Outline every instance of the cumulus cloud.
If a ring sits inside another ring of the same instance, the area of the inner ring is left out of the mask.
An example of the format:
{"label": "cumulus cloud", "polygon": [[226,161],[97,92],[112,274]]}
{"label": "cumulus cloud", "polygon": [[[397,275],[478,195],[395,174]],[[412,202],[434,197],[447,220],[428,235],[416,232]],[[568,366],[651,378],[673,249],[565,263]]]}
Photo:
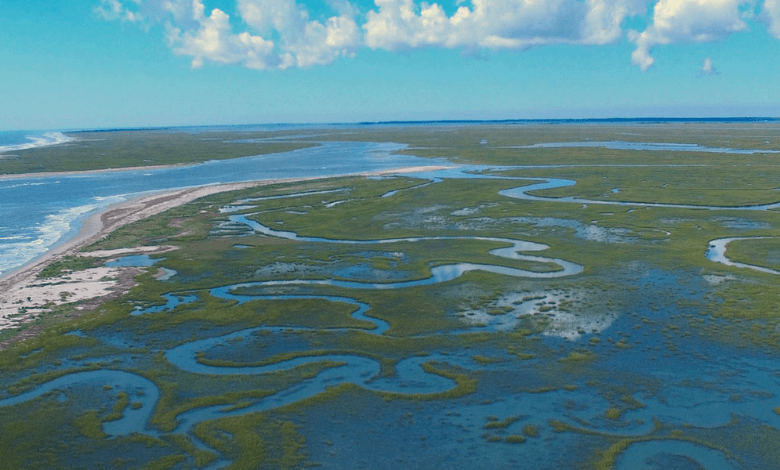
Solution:
{"label": "cumulus cloud", "polygon": [[419,5],[412,0],[374,0],[378,10],[369,12],[364,27],[366,45],[372,48],[382,48],[394,51],[412,48],[428,47],[508,49],[523,49],[534,46],[549,44],[607,44],[615,41],[622,36],[621,22],[628,16],[641,13],[646,9],[642,0],[472,0],[472,7],[460,6],[454,14],[448,17],[440,5],[423,3]]}
{"label": "cumulus cloud", "polygon": [[[353,57],[361,46],[392,51],[401,51],[419,48],[455,48],[478,58],[485,50],[519,50],[552,44],[601,45],[616,43],[626,36],[636,45],[630,59],[644,71],[653,66],[652,50],[657,47],[677,43],[719,41],[734,33],[747,30],[749,21],[755,10],[761,9],[758,18],[766,24],[770,33],[780,40],[780,0],[604,0],[455,0],[456,11],[449,16],[440,4],[414,0],[374,0],[374,6],[361,13],[351,0],[325,0],[334,12],[330,17],[311,18],[307,9],[293,0],[235,0],[237,15],[233,18],[218,8],[207,12],[202,0],[101,0],[94,12],[107,20],[129,21],[145,25],[164,24],[169,44],[175,54],[192,57],[192,65],[196,68],[207,62],[238,65],[259,70],[326,65],[341,57]],[[648,5],[652,5],[651,23],[642,31],[627,31],[622,27],[625,19],[646,14]],[[355,18],[364,18],[359,25]]]}
{"label": "cumulus cloud", "polygon": [[654,58],[649,54],[654,46],[683,42],[710,42],[724,39],[732,33],[748,29],[741,7],[749,3],[744,0],[660,0],[654,8],[652,25],[640,33],[632,31],[629,38],[638,46],[632,54],[633,63],[640,66],[642,70],[647,70],[654,62]]}
{"label": "cumulus cloud", "polygon": [[248,68],[262,70],[285,65],[285,59],[278,56],[274,51],[275,47],[273,41],[267,41],[259,36],[254,36],[246,32],[236,34],[232,33],[228,15],[218,9],[214,9],[209,16],[205,16],[203,3],[199,0],[193,0],[193,19],[200,25],[196,31],[185,31],[168,24],[168,37],[169,43],[174,49],[174,53],[193,57],[192,62],[193,68],[198,68],[202,66],[205,60],[228,64],[241,64]]}
{"label": "cumulus cloud", "polygon": [[235,32],[229,15],[220,9],[213,9],[207,14],[202,0],[122,0],[101,0],[101,5],[95,9],[105,19],[138,21],[146,23],[164,23],[168,41],[175,54],[192,57],[192,68],[202,67],[205,62],[224,64],[237,64],[251,69],[264,70],[329,64],[339,57],[354,55],[361,41],[360,29],[354,19],[356,12],[347,2],[336,0],[332,3],[338,14],[323,21],[310,20],[307,10],[292,0],[238,0],[237,9],[247,31]]}
{"label": "cumulus cloud", "polygon": [[765,0],[764,3],[762,15],[762,19],[767,23],[769,31],[775,38],[780,39],[780,0]]}
{"label": "cumulus cloud", "polygon": [[298,67],[329,64],[339,56],[353,56],[361,40],[359,29],[354,19],[355,12],[348,3],[334,3],[341,15],[328,18],[324,24],[318,21],[310,21],[308,12],[292,0],[238,0],[238,9],[244,21],[256,31],[265,31],[274,30],[279,33],[283,48]]}

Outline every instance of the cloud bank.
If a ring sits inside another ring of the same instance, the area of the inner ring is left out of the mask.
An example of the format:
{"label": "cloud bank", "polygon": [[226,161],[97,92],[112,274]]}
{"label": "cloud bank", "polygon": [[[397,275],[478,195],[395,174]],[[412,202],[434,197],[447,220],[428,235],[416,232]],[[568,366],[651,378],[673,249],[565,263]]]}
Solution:
{"label": "cloud bank", "polygon": [[[625,37],[636,45],[630,60],[644,71],[653,66],[652,50],[657,47],[677,43],[720,41],[735,33],[749,30],[749,21],[755,19],[765,24],[770,34],[780,40],[780,0],[659,0],[654,3],[650,0],[453,0],[458,8],[449,16],[441,4],[404,0],[375,0],[373,9],[362,12],[347,0],[326,0],[332,14],[312,19],[306,7],[293,0],[236,0],[236,13],[234,19],[220,9],[207,10],[202,0],[100,0],[94,11],[108,21],[126,21],[145,25],[164,24],[169,45],[175,54],[191,58],[194,69],[206,63],[233,64],[256,70],[282,69],[330,64],[338,58],[354,56],[360,47],[396,52],[424,48],[442,48],[459,49],[467,53],[483,50],[522,50],[533,47],[558,44],[581,45],[603,45],[616,43]],[[648,12],[646,27],[641,31],[623,28],[627,19],[644,20]]]}

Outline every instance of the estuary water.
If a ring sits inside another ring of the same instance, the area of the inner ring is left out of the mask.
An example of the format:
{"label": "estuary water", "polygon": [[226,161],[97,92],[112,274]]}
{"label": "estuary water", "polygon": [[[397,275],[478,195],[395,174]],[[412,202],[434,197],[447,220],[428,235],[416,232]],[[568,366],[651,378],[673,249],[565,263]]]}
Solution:
{"label": "estuary water", "polygon": [[[144,193],[197,186],[267,179],[301,178],[342,175],[383,170],[401,167],[440,164],[438,161],[393,153],[406,147],[399,143],[325,142],[317,147],[282,153],[208,162],[192,165],[164,168],[48,176],[13,177],[0,180],[0,276],[27,263],[75,235],[88,215],[109,205]],[[6,135],[6,151],[13,146],[29,145],[18,135],[12,138]]]}

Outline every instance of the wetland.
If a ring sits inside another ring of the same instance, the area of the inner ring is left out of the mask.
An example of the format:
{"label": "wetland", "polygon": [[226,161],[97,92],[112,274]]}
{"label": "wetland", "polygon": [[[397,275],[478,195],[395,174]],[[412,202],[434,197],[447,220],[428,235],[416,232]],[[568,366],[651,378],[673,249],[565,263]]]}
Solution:
{"label": "wetland", "polygon": [[[780,213],[780,127],[777,123],[369,126],[248,135],[216,134],[232,147],[215,160],[249,156],[248,145],[269,145],[270,161],[299,157],[310,170],[306,180],[273,183],[212,194],[123,226],[40,272],[40,283],[62,287],[62,299],[0,333],[0,455],[12,468],[229,469],[282,468],[568,468],[601,469],[670,468],[744,469],[780,467]],[[168,163],[192,163],[216,144],[178,162],[174,156],[198,145],[193,136],[123,132],[69,145],[100,155],[117,145],[116,158],[136,167],[137,153],[164,147]],[[66,280],[96,269],[109,269],[105,283],[124,272],[133,281],[100,302],[73,298]],[[315,175],[316,163],[330,152],[350,150],[381,161],[382,175]],[[397,172],[388,169],[389,154],[438,167]],[[72,170],[68,147],[55,147],[48,163]]]}

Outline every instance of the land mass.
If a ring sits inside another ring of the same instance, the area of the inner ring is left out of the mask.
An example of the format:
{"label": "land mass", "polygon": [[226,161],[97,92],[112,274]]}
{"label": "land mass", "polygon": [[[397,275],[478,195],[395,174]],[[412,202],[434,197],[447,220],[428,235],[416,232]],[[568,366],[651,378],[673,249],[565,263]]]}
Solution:
{"label": "land mass", "polygon": [[[75,237],[65,241],[34,260],[0,277],[0,331],[23,326],[54,308],[65,304],[78,303],[77,311],[90,311],[105,301],[119,297],[128,291],[134,285],[134,275],[138,274],[139,269],[118,267],[112,268],[102,266],[75,272],[69,270],[57,276],[41,276],[41,272],[48,266],[73,256],[111,259],[139,253],[147,254],[162,253],[177,248],[170,246],[142,246],[124,249],[81,252],[84,248],[102,239],[119,228],[200,198],[215,194],[266,185],[308,181],[323,178],[287,178],[205,186],[160,192],[150,195],[139,196],[126,201],[114,204],[88,217]],[[438,170],[445,168],[440,166],[407,167],[368,173],[364,176],[376,176]],[[32,338],[42,330],[41,326],[25,329],[20,334],[0,342],[0,351],[12,342]]]}

